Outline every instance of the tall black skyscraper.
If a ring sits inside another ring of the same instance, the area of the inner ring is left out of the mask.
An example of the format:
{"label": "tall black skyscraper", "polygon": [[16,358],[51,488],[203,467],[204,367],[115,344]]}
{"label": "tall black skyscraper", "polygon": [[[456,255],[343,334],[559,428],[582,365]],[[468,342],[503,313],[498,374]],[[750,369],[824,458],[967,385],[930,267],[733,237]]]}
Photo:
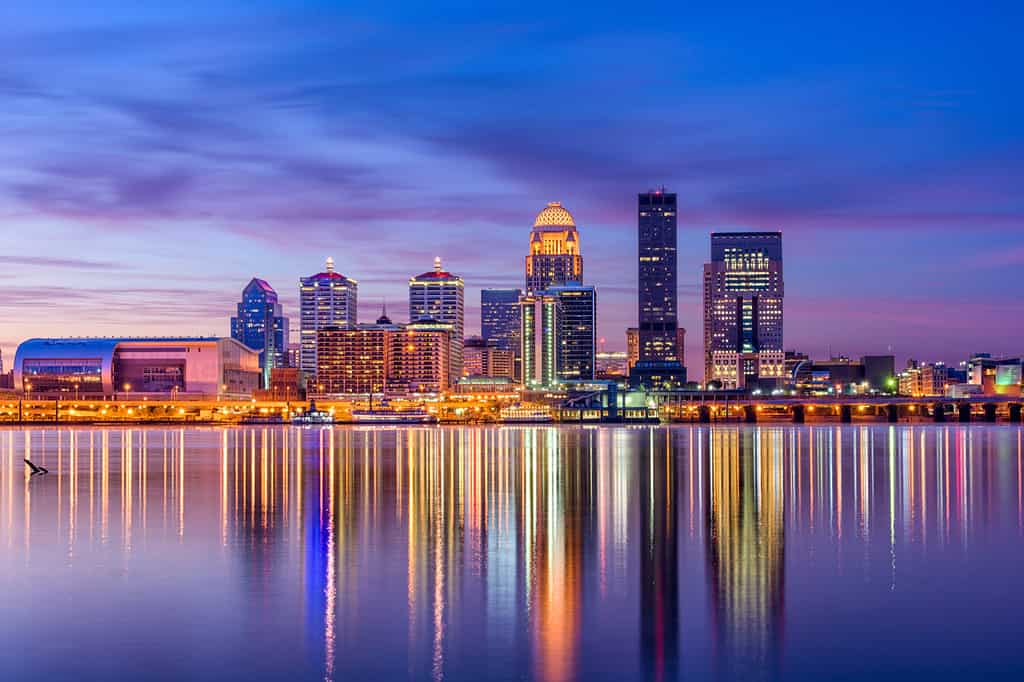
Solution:
{"label": "tall black skyscraper", "polygon": [[681,356],[676,346],[677,308],[677,195],[660,190],[638,194],[638,224],[639,264],[638,297],[639,361],[678,362]]}

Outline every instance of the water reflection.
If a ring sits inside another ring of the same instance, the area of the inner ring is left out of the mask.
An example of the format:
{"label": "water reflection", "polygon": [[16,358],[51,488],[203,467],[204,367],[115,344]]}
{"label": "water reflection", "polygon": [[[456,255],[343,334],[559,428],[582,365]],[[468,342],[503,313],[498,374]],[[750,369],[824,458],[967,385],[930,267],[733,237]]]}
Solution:
{"label": "water reflection", "polygon": [[[776,679],[808,677],[821,663],[821,647],[838,647],[829,665],[861,670],[876,618],[913,619],[912,609],[932,610],[920,581],[988,607],[969,622],[997,629],[1003,616],[996,591],[1006,577],[990,560],[1019,562],[1024,518],[1021,430],[1009,426],[804,427],[355,429],[154,429],[10,430],[0,432],[0,576],[7,585],[30,585],[6,607],[24,627],[1,634],[28,648],[36,619],[63,629],[74,614],[58,602],[44,607],[51,617],[42,619],[30,577],[49,576],[71,593],[97,589],[96,578],[82,579],[98,565],[122,565],[140,606],[157,625],[161,615],[149,579],[174,587],[189,575],[209,585],[225,603],[211,612],[210,635],[235,641],[233,649],[194,655],[192,675],[231,664],[235,673],[435,679],[528,678],[543,680],[700,677]],[[1015,654],[1004,652],[989,661],[995,672],[1021,669]],[[41,463],[53,473],[30,480],[21,458]],[[0,653],[0,672],[22,672],[12,655]],[[1015,595],[1002,601],[1007,620],[1022,604]],[[80,676],[99,678],[102,667],[85,664]],[[183,608],[198,610],[182,586]],[[178,562],[183,573],[167,573],[167,561]]]}

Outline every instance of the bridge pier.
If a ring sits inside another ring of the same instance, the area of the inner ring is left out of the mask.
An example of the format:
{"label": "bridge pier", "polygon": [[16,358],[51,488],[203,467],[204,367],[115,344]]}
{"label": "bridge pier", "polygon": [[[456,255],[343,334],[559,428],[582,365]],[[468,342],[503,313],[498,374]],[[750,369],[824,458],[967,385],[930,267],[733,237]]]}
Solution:
{"label": "bridge pier", "polygon": [[932,405],[932,411],[933,421],[937,423],[944,423],[946,420],[945,410],[945,406],[942,402],[937,402]]}
{"label": "bridge pier", "polygon": [[757,423],[757,413],[756,406],[748,404],[743,407],[744,415],[744,421],[747,423]]}
{"label": "bridge pier", "polygon": [[1011,423],[1016,423],[1018,424],[1022,422],[1022,405],[1019,403],[1012,403],[1008,405],[1009,409],[1009,419]]}
{"label": "bridge pier", "polygon": [[997,406],[992,403],[987,403],[983,405],[984,415],[983,420],[988,423],[992,423],[996,422],[996,416]]}
{"label": "bridge pier", "polygon": [[792,408],[792,422],[795,424],[801,424],[805,423],[805,405],[794,405]]}
{"label": "bridge pier", "polygon": [[899,405],[891,404],[884,407],[888,423],[897,423],[899,420]]}
{"label": "bridge pier", "polygon": [[699,415],[698,419],[700,423],[711,423],[711,413],[710,406],[706,405],[700,405],[698,409],[698,413]]}
{"label": "bridge pier", "polygon": [[840,419],[841,423],[852,423],[852,406],[844,404],[840,406]]}
{"label": "bridge pier", "polygon": [[957,416],[960,423],[969,423],[971,420],[971,404],[964,402],[956,405]]}

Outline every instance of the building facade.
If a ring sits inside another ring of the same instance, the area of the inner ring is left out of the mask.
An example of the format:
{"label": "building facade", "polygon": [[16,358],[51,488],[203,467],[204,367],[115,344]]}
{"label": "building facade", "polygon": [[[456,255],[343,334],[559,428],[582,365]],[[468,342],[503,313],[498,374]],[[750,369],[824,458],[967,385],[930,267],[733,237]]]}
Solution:
{"label": "building facade", "polygon": [[711,238],[711,261],[705,264],[703,293],[704,315],[705,382],[718,382],[722,388],[745,388],[764,380],[781,381],[785,379],[785,354],[783,348],[783,292],[782,232],[747,232],[743,233],[712,233]]}
{"label": "building facade", "polygon": [[300,279],[300,369],[310,377],[315,376],[317,369],[317,335],[320,328],[329,326],[352,327],[357,324],[358,282],[335,271],[333,258],[327,257],[325,271]]}
{"label": "building facade", "polygon": [[542,388],[555,385],[557,377],[557,363],[559,312],[558,298],[545,293],[527,294],[521,297],[521,352],[522,384],[528,388]]}
{"label": "building facade", "polygon": [[486,340],[494,341],[496,346],[501,349],[515,351],[518,347],[518,343],[520,328],[520,314],[519,299],[523,292],[519,289],[482,289],[481,294],[481,337]]}
{"label": "building facade", "polygon": [[388,364],[388,391],[392,393],[443,393],[454,385],[450,380],[451,373],[450,368],[451,337],[454,332],[452,325],[425,318],[402,327],[402,331],[391,334]]}
{"label": "building facade", "polygon": [[596,361],[596,291],[594,287],[578,284],[551,287],[544,291],[524,295],[521,300],[521,350],[523,382],[527,387],[544,388],[553,386],[562,381],[576,381],[593,379]]}
{"label": "building facade", "polygon": [[898,376],[899,394],[907,396],[922,397],[945,396],[948,385],[960,382],[950,377],[950,368],[943,363],[919,363],[912,360],[908,362],[908,367]]}
{"label": "building facade", "polygon": [[137,395],[251,396],[260,385],[259,353],[234,339],[211,337],[112,338],[34,339],[23,342],[18,348],[15,359],[15,388],[28,394],[49,396],[88,395],[100,396]]}
{"label": "building facade", "polygon": [[573,283],[549,288],[546,293],[556,299],[558,304],[557,351],[556,373],[559,380],[566,381],[588,380],[594,378],[597,345],[596,328],[596,289],[592,286]]}
{"label": "building facade", "polygon": [[341,327],[326,327],[318,331],[318,370],[316,386],[310,385],[307,391],[321,395],[351,395],[427,393],[441,393],[449,389],[449,362],[451,326],[427,319],[407,325],[394,324],[383,314],[374,324],[360,324],[353,328]]}
{"label": "building facade", "polygon": [[638,359],[644,361],[682,361],[677,344],[677,195],[661,190],[638,194]]}
{"label": "building facade", "polygon": [[442,269],[440,257],[435,258],[433,270],[421,274],[409,280],[409,320],[412,325],[421,320],[431,320],[449,325],[451,329],[450,340],[448,385],[454,385],[462,374],[462,355],[464,331],[464,283],[462,278]]}
{"label": "building facade", "polygon": [[559,202],[551,202],[536,217],[530,237],[530,249],[525,261],[525,289],[527,294],[543,291],[551,287],[573,282],[582,282],[583,265],[579,236],[574,218]]}
{"label": "building facade", "polygon": [[332,326],[321,328],[318,332],[318,364],[316,393],[321,394],[371,394],[384,392],[390,372],[391,338],[394,334],[401,331],[401,327],[392,323],[386,315],[382,315],[374,324],[360,324],[353,328]]}
{"label": "building facade", "polygon": [[639,329],[635,327],[631,327],[626,329],[626,348],[628,369],[632,369],[639,360]]}
{"label": "building facade", "polygon": [[501,377],[509,379],[514,379],[515,355],[512,350],[500,348],[495,339],[485,339],[481,337],[470,337],[465,340],[463,350],[463,377]]}
{"label": "building facade", "polygon": [[262,388],[268,387],[271,369],[288,366],[287,346],[289,335],[289,320],[283,316],[277,293],[265,280],[253,278],[243,290],[241,300],[236,307],[236,315],[231,318],[231,337],[259,352],[259,361],[262,373]]}

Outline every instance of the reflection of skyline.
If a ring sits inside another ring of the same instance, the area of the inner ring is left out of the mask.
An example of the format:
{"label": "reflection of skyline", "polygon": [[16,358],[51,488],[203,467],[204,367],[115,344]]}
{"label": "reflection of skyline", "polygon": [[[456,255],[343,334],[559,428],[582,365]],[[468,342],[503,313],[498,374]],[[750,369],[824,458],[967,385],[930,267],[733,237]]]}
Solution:
{"label": "reflection of skyline", "polygon": [[641,647],[648,677],[654,680],[676,679],[677,673],[679,638],[679,592],[677,483],[676,476],[677,463],[669,432],[659,433],[652,430],[649,434],[648,447],[639,463],[637,474],[641,508],[640,513],[640,625]]}
{"label": "reflection of skyline", "polygon": [[723,679],[773,678],[778,672],[785,618],[785,567],[783,453],[780,433],[745,430],[712,432],[710,440],[706,524],[707,556],[714,637],[715,665]]}
{"label": "reflection of skyline", "polygon": [[[61,560],[73,565],[84,554],[101,551],[127,558],[144,556],[157,543],[173,552],[196,546],[227,560],[243,619],[295,618],[306,656],[329,678],[354,669],[364,675],[446,678],[516,675],[548,680],[571,679],[589,671],[588,648],[608,630],[593,614],[623,613],[622,627],[635,628],[616,650],[631,653],[643,677],[672,680],[693,662],[683,630],[706,617],[688,603],[686,563],[704,565],[712,642],[719,673],[784,667],[787,602],[800,587],[789,584],[793,537],[816,538],[841,552],[848,548],[883,569],[888,589],[898,589],[915,553],[962,552],[983,539],[978,531],[1006,526],[1019,538],[1024,517],[1021,430],[1008,428],[828,427],[566,429],[562,428],[376,429],[121,429],[0,431],[0,547],[6,555],[31,558],[59,541]],[[29,479],[23,469],[22,456],[51,468],[48,479]],[[383,641],[395,646],[387,658],[364,655]]]}

